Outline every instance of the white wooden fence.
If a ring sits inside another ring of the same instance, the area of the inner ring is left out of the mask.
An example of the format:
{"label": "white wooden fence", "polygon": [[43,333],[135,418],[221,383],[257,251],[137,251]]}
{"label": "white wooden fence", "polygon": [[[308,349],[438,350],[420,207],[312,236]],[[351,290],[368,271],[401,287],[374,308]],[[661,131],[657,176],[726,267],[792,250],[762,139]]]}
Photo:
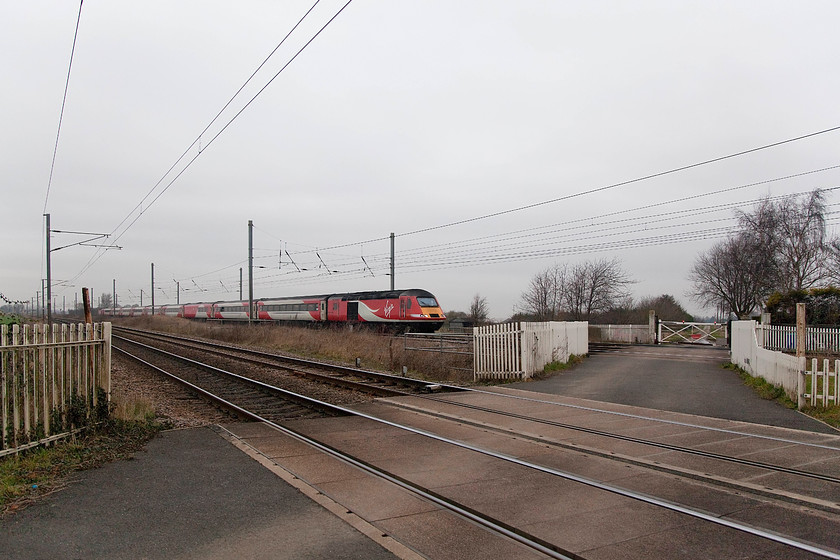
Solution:
{"label": "white wooden fence", "polygon": [[811,367],[802,373],[802,378],[800,379],[801,395],[799,405],[800,409],[803,402],[812,406],[820,405],[825,407],[840,404],[838,397],[838,371],[840,371],[840,360],[834,360],[832,369],[829,359],[823,359],[821,368],[818,360],[815,358],[810,360]]}
{"label": "white wooden fence", "polygon": [[548,322],[544,323],[517,322],[473,328],[474,346],[474,379],[527,379],[552,361],[566,362],[572,354],[581,355],[588,353],[588,324],[584,322]]}
{"label": "white wooden fence", "polygon": [[605,324],[601,325],[589,325],[589,331],[594,341],[609,342],[615,342],[633,344],[651,344],[655,342],[654,338],[655,330],[653,334],[650,325],[644,324]]}
{"label": "white wooden fence", "polygon": [[737,365],[753,376],[762,378],[769,383],[783,387],[792,399],[801,393],[801,373],[804,369],[804,358],[800,359],[784,353],[763,348],[757,341],[756,322],[749,320],[731,322],[731,362]]}
{"label": "white wooden fence", "polygon": [[[752,321],[732,321],[731,361],[753,375],[764,379],[771,384],[783,387],[789,396],[796,401],[799,410],[808,405],[815,406],[831,406],[840,404],[840,390],[838,386],[838,371],[840,371],[840,360],[816,359],[808,359],[764,347],[759,342],[763,338],[765,345],[772,344],[772,336],[789,335],[789,327],[769,329]],[[818,336],[813,338],[809,336],[809,340],[820,340]],[[817,346],[817,351],[825,347]],[[788,346],[777,342],[779,346]]]}
{"label": "white wooden fence", "polygon": [[[97,406],[106,405],[110,399],[111,323],[96,324],[60,325],[4,325],[0,327],[0,422],[2,429],[0,436],[0,457],[68,436],[80,419],[75,417],[79,413],[90,415]],[[99,400],[104,395],[106,403]]]}
{"label": "white wooden fence", "polygon": [[[771,325],[759,324],[756,328],[756,334],[760,345],[765,349],[787,352],[796,352],[796,327],[788,325]],[[834,327],[817,327],[807,326],[805,348],[807,352],[840,353],[840,328]]]}

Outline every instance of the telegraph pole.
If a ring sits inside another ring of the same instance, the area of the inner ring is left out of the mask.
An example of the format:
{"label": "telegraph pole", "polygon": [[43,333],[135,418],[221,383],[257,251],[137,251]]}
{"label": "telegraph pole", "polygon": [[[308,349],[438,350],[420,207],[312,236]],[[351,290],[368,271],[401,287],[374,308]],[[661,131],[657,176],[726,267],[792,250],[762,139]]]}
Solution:
{"label": "telegraph pole", "polygon": [[154,292],[154,263],[151,263],[151,313],[152,317],[155,313]]}
{"label": "telegraph pole", "polygon": [[50,259],[51,252],[50,239],[51,233],[50,218],[50,214],[44,214],[46,221],[46,272],[47,276],[46,280],[47,286],[47,297],[45,301],[47,302],[46,308],[47,310],[47,323],[51,325],[52,319],[52,303],[51,280],[51,257]]}
{"label": "telegraph pole", "polygon": [[117,304],[116,287],[116,281],[117,280],[113,279],[113,283],[112,312],[112,317],[113,315],[114,317]]}
{"label": "telegraph pole", "polygon": [[243,270],[241,266],[239,269],[240,274],[239,285],[240,288],[239,293],[240,297],[240,301],[242,301],[243,297]]}
{"label": "telegraph pole", "polygon": [[252,320],[253,310],[253,224],[252,220],[248,220],[248,259],[249,281],[249,324]]}
{"label": "telegraph pole", "polygon": [[180,282],[178,281],[176,281],[176,304],[179,305],[180,305]]}
{"label": "telegraph pole", "polygon": [[390,289],[393,291],[395,288],[395,236],[393,232],[391,232],[390,237]]}
{"label": "telegraph pole", "polygon": [[[87,232],[56,230],[51,230],[51,215],[48,213],[43,214],[46,219],[46,266],[47,270],[46,287],[46,294],[41,297],[46,311],[48,324],[52,322],[52,312],[53,304],[51,286],[51,253],[63,249],[74,246],[101,247],[108,249],[121,249],[121,247],[114,245],[110,246],[106,245],[92,244],[92,242],[109,237],[109,234],[104,234]],[[66,245],[54,248],[51,247],[51,233],[89,236],[93,237]],[[93,302],[93,291],[92,288],[89,292],[88,306]]]}

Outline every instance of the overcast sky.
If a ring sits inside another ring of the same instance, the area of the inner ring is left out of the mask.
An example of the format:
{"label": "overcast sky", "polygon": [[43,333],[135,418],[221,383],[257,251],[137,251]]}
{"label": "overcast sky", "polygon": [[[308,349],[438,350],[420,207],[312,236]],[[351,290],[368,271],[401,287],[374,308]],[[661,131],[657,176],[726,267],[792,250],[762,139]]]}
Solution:
{"label": "overcast sky", "polygon": [[[59,310],[86,286],[97,296],[116,285],[121,304],[149,303],[150,263],[155,263],[156,305],[175,301],[178,280],[182,302],[239,298],[239,268],[247,266],[248,219],[254,222],[255,298],[389,288],[389,233],[396,234],[396,286],[433,291],[445,309],[467,310],[473,294],[486,296],[494,319],[512,315],[532,275],[554,264],[616,257],[634,280],[635,298],[671,293],[692,313],[704,311],[688,297],[688,272],[697,255],[719,241],[734,224],[734,209],[749,209],[756,199],[840,186],[840,160],[840,130],[648,180],[620,183],[839,126],[840,120],[837,24],[840,2],[744,2],[353,1],[283,71],[276,75],[345,3],[323,0],[205,133],[201,132],[311,6],[311,1],[86,1],[83,7],[52,179],[50,173],[79,3],[71,1],[5,1],[0,19],[2,214],[0,218],[0,293],[11,299],[32,300],[45,276],[43,212],[49,212],[54,230],[108,233],[121,250],[74,246],[52,252],[53,291]],[[57,232],[52,247],[71,245],[86,238]],[[839,197],[831,190],[826,201],[833,206]]]}

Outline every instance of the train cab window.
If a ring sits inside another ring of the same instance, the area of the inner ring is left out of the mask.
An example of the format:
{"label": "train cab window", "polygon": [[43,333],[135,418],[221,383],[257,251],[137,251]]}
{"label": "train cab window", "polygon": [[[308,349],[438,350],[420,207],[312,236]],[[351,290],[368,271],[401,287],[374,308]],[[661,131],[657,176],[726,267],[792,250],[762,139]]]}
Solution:
{"label": "train cab window", "polygon": [[338,311],[339,305],[336,301],[334,304],[333,302],[333,309],[334,311]]}
{"label": "train cab window", "polygon": [[409,299],[407,301],[407,309],[411,309],[412,305],[412,301],[413,300]]}
{"label": "train cab window", "polygon": [[435,298],[431,297],[417,297],[418,304],[422,307],[438,307],[438,303],[436,302]]}

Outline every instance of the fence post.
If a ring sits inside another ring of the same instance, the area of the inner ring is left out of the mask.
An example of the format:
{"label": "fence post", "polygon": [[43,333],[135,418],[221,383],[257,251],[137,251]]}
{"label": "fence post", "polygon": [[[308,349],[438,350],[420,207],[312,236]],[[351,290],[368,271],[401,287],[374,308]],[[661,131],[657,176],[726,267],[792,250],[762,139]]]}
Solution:
{"label": "fence post", "polygon": [[[800,410],[805,404],[803,395],[805,390],[806,350],[806,333],[807,329],[805,303],[796,303],[796,356],[799,361],[800,374],[798,375],[797,400],[797,406]],[[812,379],[812,393],[815,389],[815,375]]]}
{"label": "fence post", "polygon": [[106,402],[110,403],[111,399],[111,345],[112,325],[109,321],[102,324],[103,352],[103,367],[101,385],[106,393]]}
{"label": "fence post", "polygon": [[649,310],[648,332],[649,338],[652,344],[658,343],[657,337],[656,318],[655,310]]}
{"label": "fence post", "polygon": [[[0,352],[0,428],[3,430],[0,434],[0,449],[6,448],[6,437],[8,433],[8,418],[7,393],[7,361],[10,367],[14,359],[8,358],[6,353]],[[0,325],[0,347],[6,346],[8,339],[8,325]]]}

